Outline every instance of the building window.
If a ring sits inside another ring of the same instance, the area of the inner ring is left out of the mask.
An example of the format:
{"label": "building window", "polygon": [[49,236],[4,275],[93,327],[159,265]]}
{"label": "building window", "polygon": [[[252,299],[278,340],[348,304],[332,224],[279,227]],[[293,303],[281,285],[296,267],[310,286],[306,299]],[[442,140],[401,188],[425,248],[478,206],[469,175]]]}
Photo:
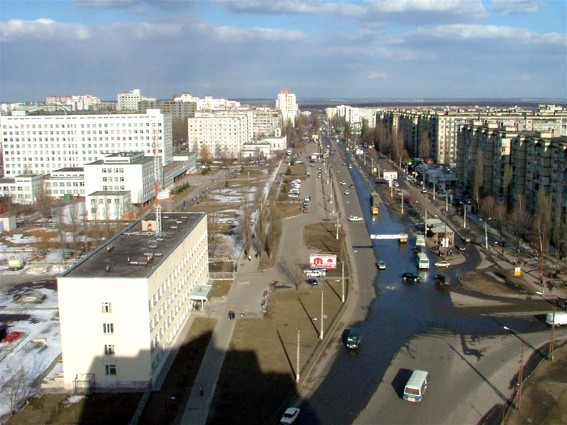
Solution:
{"label": "building window", "polygon": [[117,374],[116,365],[105,365],[105,371],[106,375],[115,375]]}
{"label": "building window", "polygon": [[115,346],[111,344],[105,344],[105,348],[104,349],[105,355],[114,355],[115,353]]}
{"label": "building window", "polygon": [[113,334],[114,332],[114,330],[113,323],[104,323],[103,326],[103,333],[106,334]]}
{"label": "building window", "polygon": [[102,312],[105,313],[110,313],[112,312],[111,307],[111,303],[109,302],[103,302],[102,305]]}

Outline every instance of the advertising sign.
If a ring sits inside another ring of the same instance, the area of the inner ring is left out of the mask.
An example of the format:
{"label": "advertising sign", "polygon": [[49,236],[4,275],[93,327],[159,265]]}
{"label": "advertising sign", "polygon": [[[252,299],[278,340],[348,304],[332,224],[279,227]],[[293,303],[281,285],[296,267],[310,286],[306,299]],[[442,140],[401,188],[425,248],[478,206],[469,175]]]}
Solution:
{"label": "advertising sign", "polygon": [[313,268],[332,269],[336,269],[336,255],[330,254],[310,254],[310,267]]}

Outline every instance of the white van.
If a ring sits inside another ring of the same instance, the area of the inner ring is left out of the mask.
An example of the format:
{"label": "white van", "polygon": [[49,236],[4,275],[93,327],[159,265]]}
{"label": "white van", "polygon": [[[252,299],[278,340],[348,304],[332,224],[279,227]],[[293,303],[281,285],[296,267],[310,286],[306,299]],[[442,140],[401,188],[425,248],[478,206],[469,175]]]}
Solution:
{"label": "white van", "polygon": [[551,326],[552,325],[556,326],[567,325],[567,312],[551,312],[546,314],[546,323]]}
{"label": "white van", "polygon": [[414,370],[408,381],[405,386],[404,391],[403,398],[408,401],[416,402],[420,402],[422,400],[423,396],[427,389],[428,385],[428,372],[423,370]]}
{"label": "white van", "polygon": [[304,274],[308,277],[325,277],[326,275],[326,270],[324,269],[304,269]]}

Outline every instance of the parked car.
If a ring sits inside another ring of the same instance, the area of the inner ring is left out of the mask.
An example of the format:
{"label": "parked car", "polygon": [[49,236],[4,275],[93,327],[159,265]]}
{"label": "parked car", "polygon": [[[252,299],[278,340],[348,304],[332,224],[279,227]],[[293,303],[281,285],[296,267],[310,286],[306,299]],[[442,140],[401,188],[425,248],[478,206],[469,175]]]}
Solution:
{"label": "parked car", "polygon": [[437,285],[442,286],[447,286],[449,285],[449,281],[445,276],[441,274],[437,274],[434,279],[434,283]]}
{"label": "parked car", "polygon": [[285,411],[283,415],[280,420],[280,423],[286,425],[295,423],[299,415],[301,409],[293,407],[288,407]]}
{"label": "parked car", "polygon": [[326,270],[324,269],[306,269],[303,271],[306,276],[311,277],[325,277],[326,275]]}
{"label": "parked car", "polygon": [[386,269],[386,265],[385,262],[380,260],[380,261],[377,262],[377,266],[379,270],[384,270]]}
{"label": "parked car", "polygon": [[340,184],[342,185],[346,185],[346,182],[345,181],[341,181]]}
{"label": "parked car", "polygon": [[450,266],[451,264],[451,263],[445,260],[440,260],[435,263],[435,266],[439,268],[446,268]]}
{"label": "parked car", "polygon": [[420,279],[418,275],[414,273],[409,272],[402,274],[402,279],[404,283],[420,283]]}
{"label": "parked car", "polygon": [[306,279],[308,280],[306,281],[308,285],[313,286],[319,285],[318,284],[318,280],[314,278],[308,278],[310,279]]}
{"label": "parked car", "polygon": [[344,195],[349,195],[350,193],[347,189],[344,193]]}
{"label": "parked car", "polygon": [[348,219],[348,221],[353,222],[363,221],[363,218],[359,216],[354,215],[350,215]]}

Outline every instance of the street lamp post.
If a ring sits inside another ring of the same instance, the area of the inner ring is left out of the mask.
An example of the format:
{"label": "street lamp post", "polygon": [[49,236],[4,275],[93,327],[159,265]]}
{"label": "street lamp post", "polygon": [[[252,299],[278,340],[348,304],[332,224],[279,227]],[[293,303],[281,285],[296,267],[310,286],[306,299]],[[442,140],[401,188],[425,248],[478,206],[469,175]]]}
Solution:
{"label": "street lamp post", "polygon": [[324,336],[324,284],[322,284],[321,287],[321,313],[320,332],[320,339],[323,340]]}

